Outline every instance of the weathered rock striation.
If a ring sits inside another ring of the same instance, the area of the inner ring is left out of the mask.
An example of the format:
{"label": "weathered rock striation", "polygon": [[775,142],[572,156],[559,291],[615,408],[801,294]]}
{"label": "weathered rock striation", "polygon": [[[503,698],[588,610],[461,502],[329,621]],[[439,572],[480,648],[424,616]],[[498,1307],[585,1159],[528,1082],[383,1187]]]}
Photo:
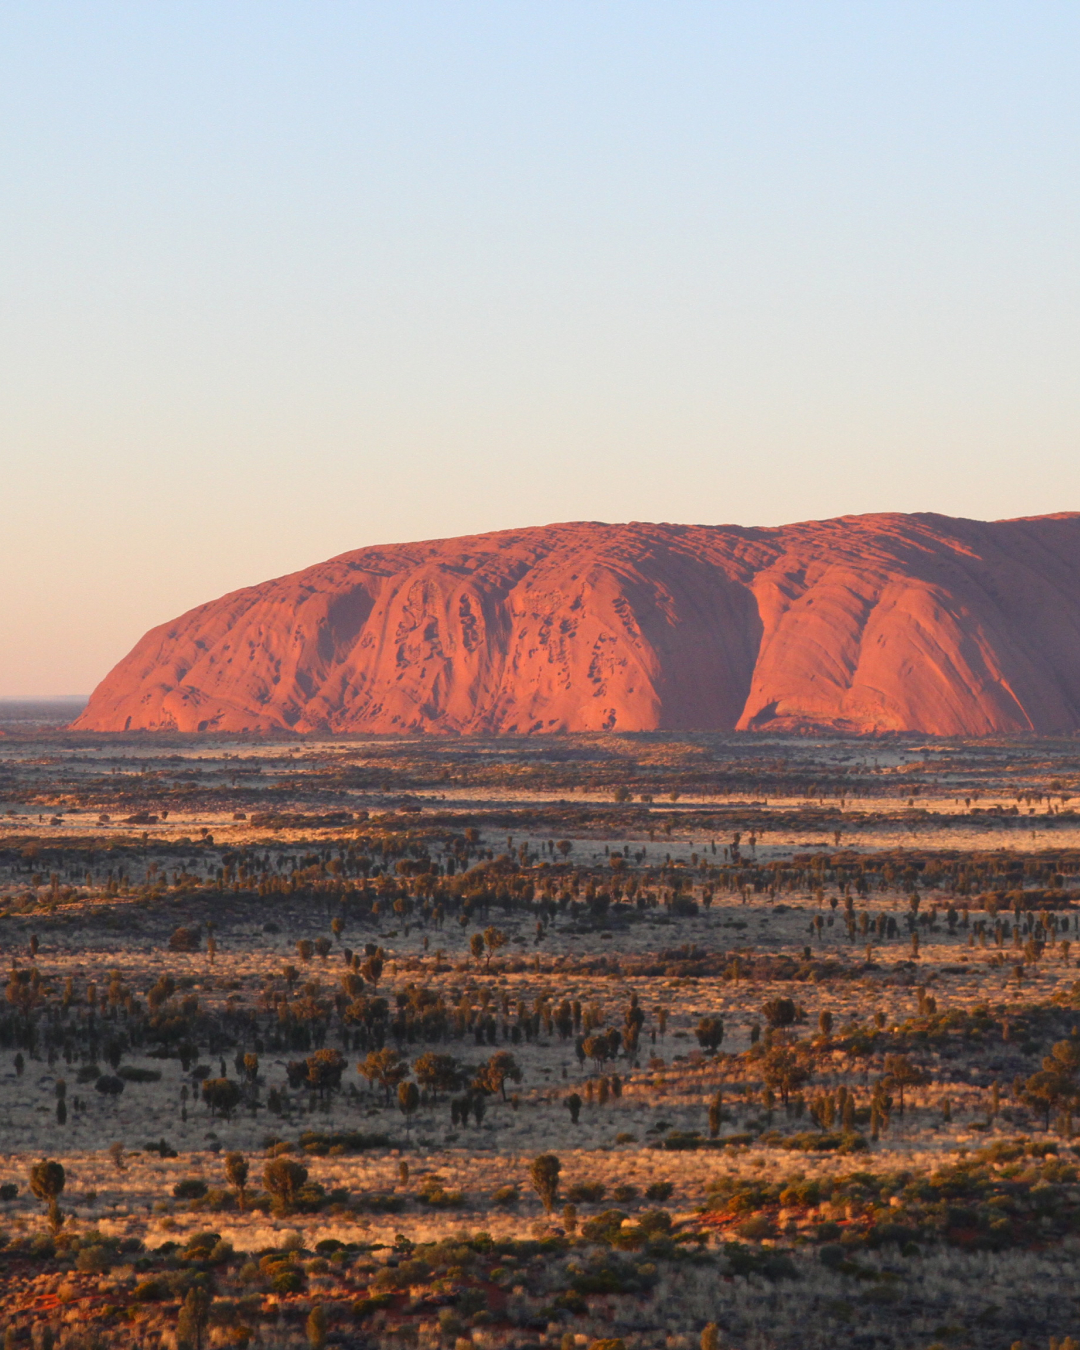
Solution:
{"label": "weathered rock striation", "polygon": [[74,727],[103,731],[131,729],[498,733],[607,730],[827,727],[856,732],[910,730],[947,735],[1068,731],[1080,727],[1080,513],[981,523],[931,514],[858,516],[772,528],[578,522],[360,550],[207,603],[149,632],[100,684]]}

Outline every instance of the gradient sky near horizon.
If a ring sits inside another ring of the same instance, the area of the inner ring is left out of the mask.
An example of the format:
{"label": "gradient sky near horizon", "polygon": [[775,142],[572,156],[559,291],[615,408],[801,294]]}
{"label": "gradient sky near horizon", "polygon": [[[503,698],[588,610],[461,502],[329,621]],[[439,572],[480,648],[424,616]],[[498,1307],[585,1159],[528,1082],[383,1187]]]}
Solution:
{"label": "gradient sky near horizon", "polygon": [[86,693],[149,627],[219,594],[363,545],[579,518],[765,524],[867,511],[932,511],[986,518],[1080,509],[1080,8],[1074,3],[617,0],[367,2],[10,0],[0,8],[0,418],[3,586],[0,590],[0,697]]}

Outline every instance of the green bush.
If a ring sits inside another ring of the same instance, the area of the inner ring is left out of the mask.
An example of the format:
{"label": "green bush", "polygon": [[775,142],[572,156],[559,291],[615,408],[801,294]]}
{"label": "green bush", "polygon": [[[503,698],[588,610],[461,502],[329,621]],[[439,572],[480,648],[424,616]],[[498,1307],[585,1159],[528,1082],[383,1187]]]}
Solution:
{"label": "green bush", "polygon": [[565,1198],[572,1203],[598,1203],[602,1201],[606,1193],[606,1188],[604,1184],[599,1182],[591,1183],[578,1183],[568,1188]]}
{"label": "green bush", "polygon": [[464,1194],[459,1191],[448,1191],[440,1184],[427,1185],[420,1191],[419,1198],[422,1202],[433,1208],[439,1209],[460,1208],[464,1203]]}
{"label": "green bush", "polygon": [[366,1133],[361,1131],[329,1132],[304,1131],[299,1137],[299,1145],[302,1150],[312,1156],[327,1156],[332,1150],[347,1153],[356,1153],[374,1149],[392,1147],[391,1137],[383,1132]]}
{"label": "green bush", "polygon": [[100,1274],[109,1269],[112,1263],[113,1252],[103,1244],[96,1244],[80,1248],[76,1255],[75,1264],[78,1271],[91,1274]]}
{"label": "green bush", "polygon": [[621,1228],[623,1221],[628,1217],[625,1212],[617,1209],[611,1209],[605,1211],[584,1223],[582,1227],[582,1235],[586,1241],[605,1243],[609,1244]]}
{"label": "green bush", "polygon": [[297,1268],[290,1266],[286,1266],[276,1269],[271,1278],[271,1286],[274,1292],[281,1294],[297,1294],[303,1291],[305,1282],[303,1273]]}
{"label": "green bush", "polygon": [[701,1135],[695,1132],[676,1131],[669,1134],[663,1141],[661,1146],[665,1149],[671,1151],[688,1151],[695,1150],[701,1147],[703,1142]]}
{"label": "green bush", "polygon": [[389,1293],[372,1295],[356,1301],[352,1306],[353,1315],[360,1321],[372,1313],[389,1305],[393,1302],[393,1294]]}
{"label": "green bush", "polygon": [[400,1213],[406,1206],[406,1199],[402,1196],[376,1193],[371,1195],[361,1197],[356,1202],[356,1207],[361,1210],[373,1213]]}

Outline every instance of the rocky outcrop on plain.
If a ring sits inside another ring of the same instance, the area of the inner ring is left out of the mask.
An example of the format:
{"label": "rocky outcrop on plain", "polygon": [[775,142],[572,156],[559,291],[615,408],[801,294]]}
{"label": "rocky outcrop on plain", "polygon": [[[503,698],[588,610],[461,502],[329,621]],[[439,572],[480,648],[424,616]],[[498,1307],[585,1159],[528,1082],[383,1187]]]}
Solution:
{"label": "rocky outcrop on plain", "polygon": [[616,730],[828,727],[853,732],[913,730],[946,735],[1068,731],[1080,727],[1080,514],[989,522],[924,515],[879,514],[768,528],[579,522],[359,550],[209,602],[149,632],[100,684],[74,727],[104,731],[131,729],[490,733]]}

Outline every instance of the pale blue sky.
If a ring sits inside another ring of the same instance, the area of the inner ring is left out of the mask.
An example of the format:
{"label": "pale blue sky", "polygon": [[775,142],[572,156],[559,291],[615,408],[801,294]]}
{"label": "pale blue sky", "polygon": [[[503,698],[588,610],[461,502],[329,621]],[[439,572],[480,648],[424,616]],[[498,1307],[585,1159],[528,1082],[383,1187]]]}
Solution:
{"label": "pale blue sky", "polygon": [[362,545],[578,518],[764,524],[874,510],[932,510],[986,518],[1080,508],[1080,120],[1080,9],[1073,3],[637,2],[438,3],[241,0],[62,3],[8,0],[0,9],[0,435],[3,495],[0,696],[86,692],[148,627],[212,596]]}

